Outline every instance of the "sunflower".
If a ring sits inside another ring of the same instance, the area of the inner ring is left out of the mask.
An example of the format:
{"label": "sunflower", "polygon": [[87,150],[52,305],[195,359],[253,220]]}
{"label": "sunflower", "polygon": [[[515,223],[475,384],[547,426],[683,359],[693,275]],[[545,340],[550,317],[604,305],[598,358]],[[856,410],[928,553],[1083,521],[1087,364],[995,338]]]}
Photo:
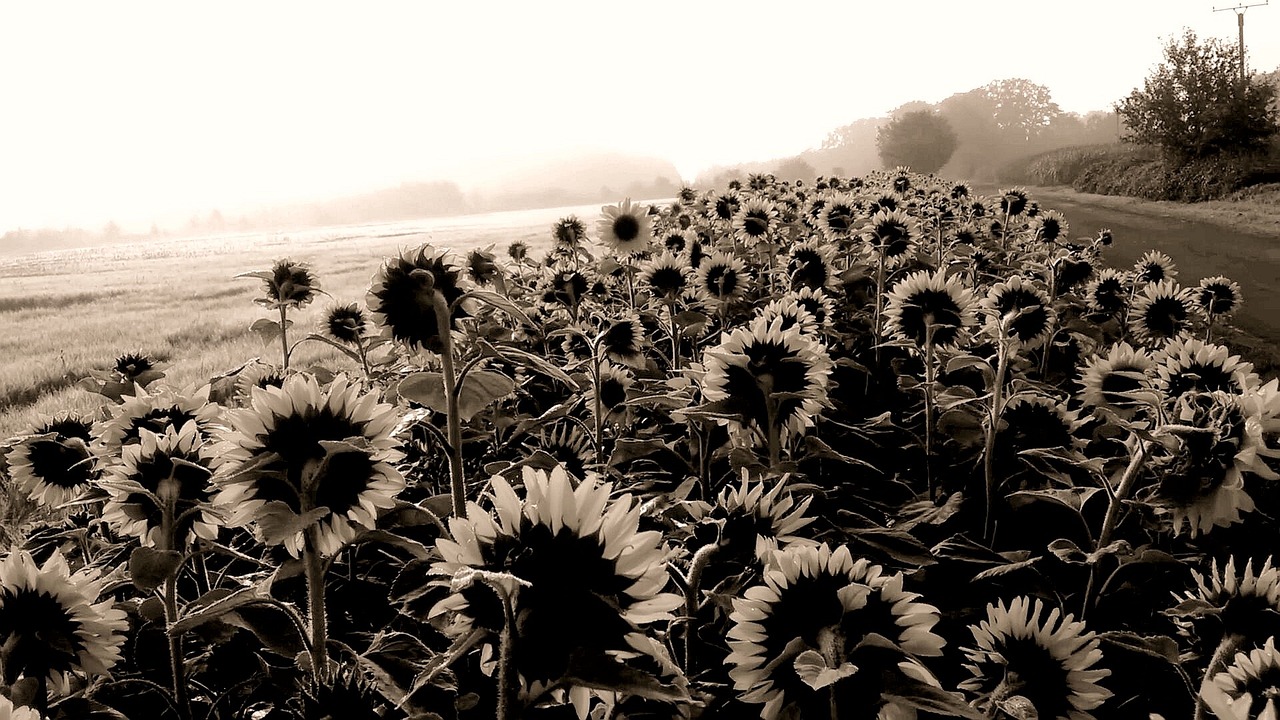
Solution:
{"label": "sunflower", "polygon": [[713,200],[710,206],[710,218],[713,220],[728,221],[732,220],[737,213],[741,202],[740,198],[736,192],[729,191],[716,196]]}
{"label": "sunflower", "polygon": [[795,327],[784,331],[781,317],[770,321],[757,317],[748,324],[724,335],[718,345],[705,351],[703,393],[708,401],[720,403],[740,419],[733,424],[744,429],[754,427],[766,435],[773,421],[784,439],[791,434],[801,434],[814,424],[814,417],[827,406],[827,390],[832,364],[825,347]]}
{"label": "sunflower", "polygon": [[14,706],[11,700],[6,697],[0,696],[0,720],[43,720],[38,710],[32,707],[20,706]]}
{"label": "sunflower", "polygon": [[162,365],[149,355],[145,353],[138,352],[122,354],[115,359],[112,369],[118,381],[125,383],[131,387],[136,384],[145,387],[154,381],[163,377]]}
{"label": "sunflower", "polygon": [[76,499],[87,490],[93,487],[99,476],[95,455],[91,449],[92,437],[92,424],[77,417],[68,415],[54,418],[35,428],[33,434],[16,443],[7,455],[8,473],[15,485],[30,499],[46,507],[56,508]]}
{"label": "sunflower", "polygon": [[551,235],[555,246],[568,249],[577,249],[586,238],[586,230],[582,221],[575,215],[569,215],[558,220],[553,226]]}
{"label": "sunflower", "polygon": [[1256,387],[1260,381],[1251,363],[1241,361],[1239,355],[1232,355],[1227,347],[1185,337],[1172,340],[1157,354],[1155,384],[1172,399],[1189,392],[1207,392],[1220,391],[1238,395],[1242,395]]}
{"label": "sunflower", "polygon": [[686,229],[674,230],[664,235],[662,240],[664,248],[669,252],[677,254],[682,254],[698,241],[697,233],[692,230]]}
{"label": "sunflower", "polygon": [[1131,308],[1128,323],[1130,330],[1138,341],[1151,345],[1157,345],[1176,338],[1188,330],[1193,306],[1191,293],[1181,288],[1171,280],[1149,283],[1142,292],[1137,295]]}
{"label": "sunflower", "polygon": [[884,259],[887,267],[895,267],[907,259],[915,247],[918,230],[913,220],[901,210],[881,210],[872,216],[865,235],[872,250]]}
{"label": "sunflower", "polygon": [[1071,448],[1078,444],[1074,434],[1083,424],[1076,411],[1071,409],[1063,402],[1051,397],[1035,394],[1020,394],[1015,396],[1005,405],[997,435],[997,444],[1001,449],[1014,453],[1026,450],[1062,448]]}
{"label": "sunflower", "polygon": [[997,337],[1005,335],[1013,347],[1037,348],[1047,342],[1054,328],[1057,315],[1047,294],[1027,279],[1017,275],[994,285],[979,305],[985,311],[987,331]]}
{"label": "sunflower", "polygon": [[692,282],[692,270],[676,255],[668,250],[641,265],[639,279],[640,286],[647,289],[655,299],[668,303],[675,303],[691,290]]}
{"label": "sunflower", "polygon": [[504,625],[504,614],[495,592],[473,581],[477,571],[504,574],[522,585],[514,597],[516,668],[530,686],[562,678],[574,654],[592,657],[630,648],[626,636],[651,623],[672,619],[671,611],[683,604],[681,596],[662,592],[667,583],[666,548],[660,532],[639,530],[643,507],[626,494],[610,499],[614,486],[588,477],[576,485],[561,466],[549,472],[523,468],[524,499],[499,475],[490,479],[491,512],[470,501],[466,516],[449,518],[452,539],[438,539],[435,546],[442,560],[433,565],[432,572],[450,579],[453,591],[430,611],[433,616],[449,616],[449,634],[464,635],[476,626],[497,630]]}
{"label": "sunflower", "polygon": [[277,366],[259,361],[252,361],[236,373],[235,392],[237,403],[242,406],[250,403],[253,388],[282,387],[287,374]]}
{"label": "sunflower", "polygon": [[[920,601],[917,594],[904,591],[902,573],[890,575],[864,558],[854,561],[846,545],[833,550],[825,544],[820,546],[793,545],[774,554],[762,584],[747,589],[742,597],[733,599],[732,626],[727,635],[731,652],[726,659],[730,676],[743,702],[764,705],[760,716],[766,720],[787,717],[832,717],[832,698],[845,717],[875,717],[877,712],[893,712],[882,698],[884,675],[907,677],[936,686],[936,681],[912,656],[939,656],[945,641],[932,631],[939,618],[937,609]],[[828,686],[817,689],[799,672],[800,659],[815,658],[836,676]],[[880,635],[909,655],[892,654],[892,663],[861,644],[871,635]]]}
{"label": "sunflower", "polygon": [[786,271],[792,289],[809,288],[815,290],[825,289],[833,285],[837,279],[832,262],[831,246],[813,239],[793,246],[788,253]]}
{"label": "sunflower", "polygon": [[608,359],[631,368],[643,368],[646,363],[645,348],[648,344],[646,330],[636,315],[629,315],[609,322],[599,336],[600,347]]}
{"label": "sunflower", "polygon": [[1111,268],[1107,268],[1098,273],[1096,278],[1087,285],[1085,291],[1086,302],[1090,310],[1100,313],[1113,314],[1118,314],[1124,310],[1128,303],[1129,291],[1129,279],[1124,273]]}
{"label": "sunflower", "polygon": [[[102,482],[111,495],[103,510],[101,517],[121,535],[135,536],[145,545],[179,550],[198,538],[217,539],[219,521],[210,507],[214,489],[210,481],[212,460],[208,447],[201,442],[194,422],[188,422],[179,429],[169,427],[160,435],[144,429],[141,434],[141,443],[125,446],[122,461],[110,467]],[[173,502],[171,521],[176,521],[170,538],[163,537],[165,509],[156,502],[168,502],[171,497]]]}
{"label": "sunflower", "polygon": [[[1280,717],[1277,700],[1280,696],[1280,657],[1275,646],[1275,636],[1268,638],[1261,648],[1256,648],[1247,653],[1241,652],[1237,653],[1234,660],[1225,670],[1214,675],[1201,691],[1201,699],[1210,704],[1219,720],[1273,720]],[[1217,698],[1216,708],[1211,698]]]}
{"label": "sunflower", "polygon": [[1141,401],[1136,395],[1141,394],[1151,395],[1151,375],[1155,367],[1155,362],[1146,350],[1122,342],[1113,345],[1106,355],[1099,354],[1090,359],[1082,370],[1079,382],[1082,387],[1080,399],[1087,406],[1107,409],[1124,414],[1130,414]]}
{"label": "sunflower", "polygon": [[1176,267],[1171,258],[1162,252],[1151,250],[1144,254],[1137,262],[1133,268],[1138,283],[1159,283],[1175,279],[1177,275]]}
{"label": "sunflower", "polygon": [[1197,289],[1193,291],[1198,305],[1205,314],[1210,316],[1230,314],[1239,308],[1243,300],[1239,284],[1223,276],[1215,277],[1202,279]]}
{"label": "sunflower", "polygon": [[1087,632],[1084,624],[1054,608],[1042,623],[1043,602],[1023,596],[1013,599],[1006,608],[1003,602],[987,606],[987,619],[970,629],[977,647],[963,649],[971,664],[966,666],[974,677],[961,683],[959,687],[981,696],[979,707],[985,707],[1013,695],[1020,695],[1030,701],[1038,717],[1047,720],[1093,720],[1091,711],[1100,707],[1113,693],[1098,684],[1111,671],[1096,667],[1103,655],[1094,632]]}
{"label": "sunflower", "polygon": [[128,623],[126,613],[114,607],[111,599],[95,602],[103,590],[103,582],[96,573],[85,569],[72,574],[60,551],[55,551],[41,567],[25,550],[14,550],[0,561],[0,644],[4,647],[5,675],[12,682],[19,677],[36,678],[44,677],[63,694],[68,692],[71,673],[108,676],[111,667],[120,659]]}
{"label": "sunflower", "polygon": [[793,295],[786,295],[772,301],[759,311],[759,316],[769,323],[779,318],[783,321],[781,327],[784,331],[797,327],[801,333],[811,336],[817,336],[820,330],[819,324],[812,314],[799,303]]}
{"label": "sunflower", "polygon": [[[379,509],[390,508],[406,482],[391,464],[401,458],[392,432],[399,418],[395,407],[378,403],[375,393],[362,394],[360,386],[341,374],[325,389],[312,376],[300,374],[289,377],[281,388],[254,390],[251,407],[229,413],[231,427],[214,450],[219,462],[214,480],[220,488],[214,503],[228,510],[228,525],[239,526],[273,515],[318,516],[317,552],[330,556],[356,535],[355,525],[373,529]],[[303,548],[303,532],[277,540],[297,557]],[[323,444],[351,441],[337,452]]]}
{"label": "sunflower", "polygon": [[461,261],[448,252],[425,244],[414,250],[405,250],[399,255],[386,260],[375,275],[366,297],[366,304],[374,322],[388,340],[403,343],[412,348],[423,348],[438,353],[444,351],[433,297],[438,292],[450,310],[450,329],[456,329],[456,322],[470,310],[459,299],[470,289]]}
{"label": "sunflower", "polygon": [[193,420],[201,436],[208,440],[221,426],[221,408],[209,401],[210,384],[200,388],[181,391],[166,389],[153,392],[142,391],[112,409],[112,417],[96,424],[94,428],[100,454],[112,461],[119,459],[122,446],[140,442],[143,428],[160,434],[170,427],[179,427]]}
{"label": "sunflower", "polygon": [[643,205],[633,205],[628,197],[621,204],[602,207],[602,215],[597,224],[597,229],[601,242],[621,256],[641,252],[647,249],[652,238],[647,210]]}
{"label": "sunflower", "polygon": [[968,199],[972,194],[972,188],[966,183],[961,182],[953,185],[949,191],[950,198],[954,200],[961,201]]}
{"label": "sunflower", "polygon": [[533,443],[534,449],[547,453],[560,466],[573,477],[584,477],[589,465],[595,462],[595,454],[589,438],[577,424],[563,423],[552,429],[543,428],[539,433]]}
{"label": "sunflower", "polygon": [[1037,216],[1032,224],[1035,236],[1045,242],[1055,242],[1066,237],[1069,230],[1069,225],[1061,214],[1055,211],[1048,211]]}
{"label": "sunflower", "polygon": [[795,542],[811,542],[796,534],[817,519],[806,514],[813,496],[807,497],[797,503],[783,480],[766,490],[768,484],[763,479],[752,482],[744,468],[740,486],[730,486],[721,491],[713,503],[698,501],[690,502],[688,508],[691,518],[698,527],[713,526],[715,531],[714,538],[719,547],[718,557],[741,561],[763,560],[767,554]]}
{"label": "sunflower", "polygon": [[469,280],[480,287],[490,285],[502,277],[502,270],[493,251],[493,245],[488,247],[474,249],[468,252],[465,258],[466,273]]}
{"label": "sunflower", "polygon": [[858,205],[853,196],[845,193],[836,193],[829,196],[816,198],[811,207],[812,216],[816,218],[816,227],[821,231],[828,241],[836,242],[850,238],[858,215]]}
{"label": "sunflower", "polygon": [[778,212],[775,205],[762,197],[751,197],[740,204],[734,215],[732,224],[736,237],[741,241],[750,245],[761,241],[770,239],[772,234],[777,230],[778,220]]}
{"label": "sunflower", "polygon": [[269,309],[289,308],[293,309],[300,308],[310,303],[321,292],[319,283],[308,265],[287,259],[276,260],[270,271],[245,273],[237,276],[263,279],[265,296],[255,299],[255,303]]}
{"label": "sunflower", "polygon": [[603,407],[605,420],[616,420],[625,415],[627,407],[623,404],[627,401],[629,392],[636,382],[633,374],[626,368],[617,366],[606,361],[601,364],[599,372],[600,398]]}
{"label": "sunflower", "polygon": [[341,343],[351,345],[358,344],[363,336],[368,321],[362,309],[355,303],[336,306],[329,310],[325,318],[325,329],[330,336]]}
{"label": "sunflower", "polygon": [[694,286],[697,293],[707,302],[714,306],[727,306],[743,297],[750,283],[745,264],[740,258],[716,252],[702,260],[695,274]]}
{"label": "sunflower", "polygon": [[912,188],[912,180],[910,168],[906,166],[896,166],[889,183],[895,193],[901,195],[908,193]]}
{"label": "sunflower", "polygon": [[1054,284],[1059,293],[1069,292],[1087,281],[1094,276],[1095,270],[1093,262],[1086,258],[1071,255],[1058,258],[1053,265],[1054,279]]}
{"label": "sunflower", "polygon": [[914,273],[897,283],[889,293],[886,308],[886,328],[890,334],[901,340],[924,347],[931,331],[934,348],[952,347],[957,343],[964,328],[974,325],[976,321],[976,304],[972,290],[964,286],[958,276],[947,278],[942,270],[932,273],[922,270]]}
{"label": "sunflower", "polygon": [[808,312],[820,328],[827,329],[833,325],[836,309],[835,304],[830,295],[823,290],[803,287],[798,290],[789,292],[783,296],[783,300],[793,300],[802,309]]}
{"label": "sunflower", "polygon": [[1280,568],[1275,568],[1269,556],[1255,572],[1253,559],[1245,561],[1243,573],[1238,572],[1235,557],[1231,555],[1221,569],[1216,558],[1212,560],[1208,573],[1192,570],[1191,575],[1196,587],[1173,597],[1180,603],[1186,602],[1209,609],[1209,613],[1185,615],[1174,614],[1173,618],[1182,634],[1189,635],[1194,654],[1206,663],[1225,637],[1235,635],[1246,637],[1270,636],[1280,631]]}
{"label": "sunflower", "polygon": [[1028,197],[1024,188],[1018,187],[1012,188],[1000,191],[1000,199],[999,201],[1000,211],[1010,216],[1017,216],[1023,214],[1028,208]]}
{"label": "sunflower", "polygon": [[509,243],[507,247],[507,253],[509,258],[518,264],[523,264],[528,258],[529,247],[527,243],[521,240],[514,240]]}

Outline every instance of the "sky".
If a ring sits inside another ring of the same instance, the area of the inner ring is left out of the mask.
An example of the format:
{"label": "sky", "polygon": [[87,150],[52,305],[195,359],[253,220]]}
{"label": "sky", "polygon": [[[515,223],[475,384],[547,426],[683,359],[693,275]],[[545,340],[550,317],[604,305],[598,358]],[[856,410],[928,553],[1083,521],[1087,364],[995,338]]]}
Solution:
{"label": "sky", "polygon": [[[1106,110],[1140,83],[1161,58],[1162,42],[1189,26],[1201,36],[1236,40],[1236,14],[1213,11],[1213,0],[967,0],[830,1],[658,0],[624,3],[611,0],[470,0],[385,2],[67,2],[0,1],[0,229],[77,225],[97,229],[111,219],[128,228],[208,212],[335,196],[420,180],[455,179],[466,188],[531,159],[599,149],[669,158],[687,180],[713,165],[788,156],[819,145],[829,130],[861,118],[880,116],[911,99],[934,102],[1002,78],[1021,77],[1046,86],[1064,111]],[[1280,65],[1280,2],[1245,12],[1250,67],[1269,71]]]}

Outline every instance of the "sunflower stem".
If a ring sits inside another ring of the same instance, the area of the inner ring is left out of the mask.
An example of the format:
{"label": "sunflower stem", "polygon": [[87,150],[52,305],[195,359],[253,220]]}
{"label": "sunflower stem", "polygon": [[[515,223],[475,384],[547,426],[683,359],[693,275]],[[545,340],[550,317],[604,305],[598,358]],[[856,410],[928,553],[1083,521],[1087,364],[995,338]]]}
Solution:
{"label": "sunflower stem", "polygon": [[517,720],[523,716],[523,710],[520,706],[519,690],[515,665],[515,622],[513,597],[508,596],[502,598],[505,617],[499,640],[498,687],[498,695],[497,720]]}
{"label": "sunflower stem", "polygon": [[602,467],[604,462],[603,429],[603,403],[601,395],[601,373],[600,344],[598,340],[592,346],[591,370],[593,394],[593,425],[595,459],[598,467]]}
{"label": "sunflower stem", "polygon": [[289,364],[290,350],[287,340],[287,309],[285,305],[279,306],[280,322],[280,333],[282,348],[282,368],[283,372],[287,373]]}
{"label": "sunflower stem", "polygon": [[[1146,458],[1147,442],[1135,436],[1137,447],[1114,492],[1111,496],[1103,524],[1100,531],[1095,549],[1099,550],[1107,546],[1119,521],[1120,512],[1125,502],[1132,493]],[[1093,602],[1093,593],[1097,578],[1097,563],[1091,565],[1080,614],[1082,621]]]}
{"label": "sunflower stem", "polygon": [[995,442],[999,424],[1004,408],[1003,388],[1008,367],[1009,349],[1007,345],[1005,328],[1002,326],[997,344],[998,359],[996,373],[992,384],[991,405],[986,432],[983,461],[984,467],[985,499],[984,538],[990,543],[994,533],[994,514],[996,481],[994,463]]}
{"label": "sunflower stem", "polygon": [[364,345],[364,341],[362,337],[357,335],[355,343],[356,342],[357,351],[362,365],[366,380],[372,380],[372,373],[367,358],[367,353]]}
{"label": "sunflower stem", "polygon": [[[1048,319],[1050,326],[1050,333],[1042,349],[1039,368],[1039,376],[1042,381],[1044,380],[1048,369],[1048,361],[1052,350],[1054,339],[1057,333],[1056,320],[1056,316],[1051,315]],[[1048,274],[1049,298],[1051,306],[1056,298],[1056,273],[1051,265]]]}
{"label": "sunflower stem", "polygon": [[691,561],[686,586],[685,606],[686,620],[685,654],[684,671],[687,677],[693,673],[694,642],[697,628],[697,615],[700,597],[700,589],[702,576],[707,566],[720,547],[717,541],[704,546],[697,551]]}
{"label": "sunflower stem", "polygon": [[[180,484],[176,477],[176,464],[171,470],[168,478],[161,482],[157,488],[157,496],[161,503],[161,530],[157,544],[162,551],[173,551],[177,549],[176,525],[177,501],[180,495]],[[181,720],[187,720],[191,715],[185,675],[185,653],[182,633],[168,632],[168,642],[173,698],[178,709]],[[166,626],[171,627],[178,621],[177,590],[177,580],[181,565],[164,578],[163,599]]]}
{"label": "sunflower stem", "polygon": [[441,346],[442,373],[446,398],[447,436],[450,466],[450,484],[453,512],[455,516],[462,518],[466,516],[466,492],[462,453],[461,427],[457,381],[455,374],[449,305],[443,294],[437,290],[432,290],[432,300],[436,317],[437,331]]}
{"label": "sunflower stem", "polygon": [[766,432],[768,441],[769,465],[772,470],[780,464],[780,429],[778,425],[778,412],[777,401],[773,396],[772,381],[764,383],[767,426]]}
{"label": "sunflower stem", "polygon": [[[1246,639],[1244,635],[1237,633],[1229,633],[1224,636],[1217,647],[1207,668],[1201,686],[1211,683],[1214,676],[1224,668],[1229,660],[1241,647]],[[1206,716],[1206,703],[1202,700],[1203,692],[1197,695],[1194,720],[1204,720]]]}
{"label": "sunflower stem", "polygon": [[311,642],[311,661],[313,674],[319,682],[324,682],[328,675],[327,636],[327,623],[325,603],[325,574],[324,559],[318,551],[319,531],[318,525],[314,524],[305,530],[304,562],[307,587]]}
{"label": "sunflower stem", "polygon": [[935,500],[936,496],[935,480],[932,473],[933,446],[932,448],[934,404],[934,385],[936,376],[934,343],[933,339],[935,326],[931,318],[926,318],[925,367],[925,384],[924,388],[925,404],[925,466],[929,500]]}
{"label": "sunflower stem", "polygon": [[671,363],[673,371],[678,372],[681,366],[681,359],[680,346],[681,332],[676,320],[674,311],[676,305],[672,302],[666,303],[670,325],[670,330],[672,357]]}

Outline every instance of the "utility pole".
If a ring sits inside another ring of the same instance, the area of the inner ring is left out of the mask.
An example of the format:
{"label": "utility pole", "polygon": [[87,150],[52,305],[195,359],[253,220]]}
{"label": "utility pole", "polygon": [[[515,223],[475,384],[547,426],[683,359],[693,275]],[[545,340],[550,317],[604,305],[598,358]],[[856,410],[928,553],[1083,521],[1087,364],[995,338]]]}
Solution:
{"label": "utility pole", "polygon": [[1245,52],[1244,31],[1244,23],[1245,11],[1252,7],[1267,6],[1270,0],[1265,0],[1260,3],[1246,4],[1242,3],[1233,7],[1217,8],[1212,9],[1216,12],[1229,10],[1236,12],[1238,20],[1239,44],[1239,54],[1240,76],[1242,82],[1246,80]]}

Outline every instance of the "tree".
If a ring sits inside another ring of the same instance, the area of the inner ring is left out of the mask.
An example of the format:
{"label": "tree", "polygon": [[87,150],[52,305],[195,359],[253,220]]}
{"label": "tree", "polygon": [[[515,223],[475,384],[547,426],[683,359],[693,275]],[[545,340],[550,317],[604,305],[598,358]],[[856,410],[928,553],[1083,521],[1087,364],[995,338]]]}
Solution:
{"label": "tree", "polygon": [[876,142],[882,164],[887,168],[902,165],[908,166],[917,172],[931,173],[938,170],[948,162],[957,147],[957,136],[946,119],[931,111],[921,110],[902,114],[881,128],[877,135]]}
{"label": "tree", "polygon": [[1200,42],[1194,32],[1187,28],[1181,38],[1168,40],[1164,49],[1164,60],[1144,82],[1143,88],[1135,90],[1115,106],[1131,132],[1125,140],[1161,147],[1170,156],[1183,160],[1208,157],[1226,152],[1255,152],[1265,148],[1269,139],[1279,131],[1275,106],[1276,88],[1257,76],[1242,80],[1239,76],[1239,49],[1216,38]]}
{"label": "tree", "polygon": [[782,160],[772,172],[776,177],[787,180],[803,180],[807,182],[815,179],[817,175],[816,170],[810,164],[800,157],[794,157]]}
{"label": "tree", "polygon": [[1059,106],[1053,102],[1048,88],[1021,78],[1012,78],[992,82],[982,88],[982,93],[991,105],[992,118],[1000,132],[1009,140],[1029,142],[1050,126],[1061,113]]}

